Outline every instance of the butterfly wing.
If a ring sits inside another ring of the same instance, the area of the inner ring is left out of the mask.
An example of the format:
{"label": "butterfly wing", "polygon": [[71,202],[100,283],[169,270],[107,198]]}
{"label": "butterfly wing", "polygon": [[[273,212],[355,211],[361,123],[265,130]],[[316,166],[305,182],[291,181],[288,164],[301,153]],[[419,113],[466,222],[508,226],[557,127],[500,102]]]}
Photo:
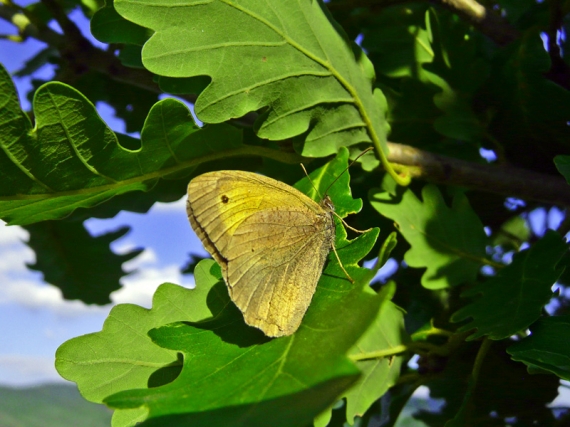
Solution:
{"label": "butterfly wing", "polygon": [[334,221],[331,213],[297,190],[278,181],[252,173],[236,171],[220,171],[201,175],[190,182],[188,189],[188,213],[192,226],[208,250],[220,265],[232,299],[242,312],[246,323],[259,328],[268,336],[290,335],[296,331],[309,305],[328,254],[334,242]]}

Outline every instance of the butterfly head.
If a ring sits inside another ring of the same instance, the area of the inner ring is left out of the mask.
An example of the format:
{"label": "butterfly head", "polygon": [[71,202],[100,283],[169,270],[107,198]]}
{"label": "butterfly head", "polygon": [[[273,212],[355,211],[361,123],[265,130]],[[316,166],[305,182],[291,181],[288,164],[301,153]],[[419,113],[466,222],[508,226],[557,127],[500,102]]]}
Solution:
{"label": "butterfly head", "polygon": [[326,195],[322,198],[320,204],[324,209],[328,211],[333,212],[335,211],[335,207],[330,196]]}

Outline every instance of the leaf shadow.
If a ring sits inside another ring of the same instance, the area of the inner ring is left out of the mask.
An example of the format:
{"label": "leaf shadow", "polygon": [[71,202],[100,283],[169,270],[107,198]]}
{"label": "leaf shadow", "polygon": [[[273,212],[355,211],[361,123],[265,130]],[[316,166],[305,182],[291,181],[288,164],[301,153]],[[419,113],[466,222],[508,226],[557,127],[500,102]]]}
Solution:
{"label": "leaf shadow", "polygon": [[229,298],[226,286],[222,279],[210,289],[206,299],[206,303],[208,307],[214,315],[213,317],[199,322],[182,322],[185,324],[194,328],[210,331],[227,343],[236,345],[242,348],[256,345],[260,345],[270,341],[271,339],[263,334],[261,330],[247,325],[244,320],[241,312]]}

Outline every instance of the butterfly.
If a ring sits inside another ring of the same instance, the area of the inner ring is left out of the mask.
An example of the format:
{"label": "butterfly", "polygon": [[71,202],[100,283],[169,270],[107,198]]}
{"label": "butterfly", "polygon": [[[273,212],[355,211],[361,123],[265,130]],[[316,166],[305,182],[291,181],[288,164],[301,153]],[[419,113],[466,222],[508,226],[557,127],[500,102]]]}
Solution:
{"label": "butterfly", "polygon": [[334,247],[335,234],[334,205],[327,195],[318,203],[296,189],[279,181],[253,173],[241,171],[216,171],[200,175],[190,181],[188,188],[187,212],[192,227],[208,251],[219,264],[231,299],[243,314],[246,323],[262,330],[267,336],[274,337],[291,335],[297,330],[310,303],[328,255]]}

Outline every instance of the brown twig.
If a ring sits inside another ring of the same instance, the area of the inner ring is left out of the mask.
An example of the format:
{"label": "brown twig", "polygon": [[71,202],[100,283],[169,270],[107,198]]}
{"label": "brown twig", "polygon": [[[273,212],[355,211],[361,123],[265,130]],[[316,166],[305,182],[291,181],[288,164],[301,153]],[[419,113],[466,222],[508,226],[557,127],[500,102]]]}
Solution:
{"label": "brown twig", "polygon": [[[469,22],[476,28],[495,42],[498,46],[504,46],[516,40],[519,36],[518,31],[511,26],[507,21],[493,11],[486,8],[475,0],[430,0],[431,3],[439,5],[450,10]],[[377,13],[382,9],[398,4],[403,4],[412,2],[414,0],[347,0],[327,3],[327,8],[333,11],[338,11],[353,10],[356,8],[366,8]]]}
{"label": "brown twig", "polygon": [[518,31],[511,26],[507,21],[493,11],[486,8],[475,0],[431,0],[432,3],[438,4],[450,10],[469,22],[482,33],[494,41],[497,45],[502,46],[506,45],[518,39],[519,35]]}
{"label": "brown twig", "polygon": [[538,173],[529,170],[505,166],[475,163],[439,155],[401,144],[389,143],[390,152],[387,158],[392,162],[410,167],[410,172],[413,177],[440,184],[459,186],[500,195],[564,206],[570,206],[570,187],[562,177]]}

